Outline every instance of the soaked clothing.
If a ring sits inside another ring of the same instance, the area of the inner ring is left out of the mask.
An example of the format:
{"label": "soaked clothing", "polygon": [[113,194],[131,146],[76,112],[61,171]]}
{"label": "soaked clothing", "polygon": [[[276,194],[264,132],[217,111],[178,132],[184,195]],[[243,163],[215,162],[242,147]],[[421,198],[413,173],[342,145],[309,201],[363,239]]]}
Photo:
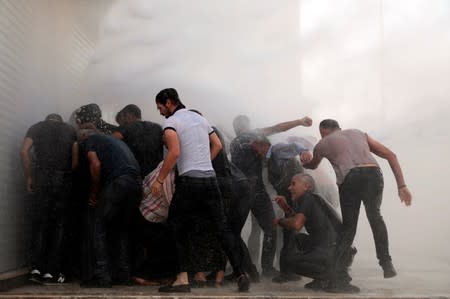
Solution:
{"label": "soaked clothing", "polygon": [[144,177],[154,170],[163,159],[163,138],[162,140],[163,133],[160,125],[149,121],[136,121],[120,127],[116,129],[123,136],[123,140],[128,146],[133,153],[141,169],[141,177]]}
{"label": "soaked clothing", "polygon": [[273,186],[277,193],[285,196],[289,194],[288,189],[292,178],[295,174],[303,172],[303,169],[298,159],[296,159],[300,153],[308,150],[303,147],[299,143],[279,143],[271,146],[267,154],[268,164],[268,175],[269,181]]}
{"label": "soaked clothing", "polygon": [[32,237],[31,260],[32,269],[38,269],[43,273],[50,273],[55,276],[63,272],[62,265],[64,246],[64,237],[68,213],[68,204],[70,200],[72,177],[72,147],[76,140],[75,130],[70,126],[62,122],[50,121],[43,121],[31,126],[26,135],[33,140],[33,144],[35,156],[33,169],[34,191],[34,204],[31,213],[31,233]]}
{"label": "soaked clothing", "polygon": [[[292,205],[291,195],[288,189],[292,178],[295,174],[304,172],[297,157],[301,152],[308,151],[299,143],[295,142],[293,143],[280,143],[272,145],[267,152],[266,157],[268,160],[268,178],[278,195],[285,196],[288,204]],[[289,251],[294,250],[295,242],[295,232],[287,229],[283,228],[283,245],[280,253],[280,257],[289,255]],[[280,263],[280,272],[282,273],[286,272],[283,267],[284,263]]]}
{"label": "soaked clothing", "polygon": [[76,133],[73,127],[63,122],[49,121],[43,121],[31,126],[26,135],[33,140],[33,146],[35,154],[34,168],[33,172],[34,182],[35,186],[46,186],[63,185],[70,177],[72,165],[72,145],[77,141]]}
{"label": "soaked clothing", "polygon": [[389,253],[389,245],[387,228],[380,211],[382,200],[382,196],[384,185],[383,176],[380,169],[375,167],[361,167],[353,168],[347,175],[344,181],[339,187],[340,201],[343,223],[343,229],[342,234],[338,242],[336,253],[336,271],[337,279],[348,277],[346,266],[343,262],[343,256],[347,255],[353,242],[356,233],[360,210],[361,201],[365,208],[366,215],[372,231],[375,243],[377,257],[379,261],[380,265],[391,261],[391,257]]}
{"label": "soaked clothing", "polygon": [[183,108],[178,110],[164,122],[163,130],[173,130],[177,133],[181,151],[177,161],[177,167],[179,175],[182,176],[189,172],[207,172],[211,174],[207,176],[215,176],[210,157],[209,137],[214,131],[205,118],[196,113]]}
{"label": "soaked clothing", "polygon": [[183,109],[179,109],[164,122],[163,130],[174,130],[177,134],[180,145],[180,155],[177,161],[178,176],[175,183],[176,187],[169,210],[168,222],[173,233],[179,268],[178,272],[189,272],[189,257],[191,256],[189,236],[194,230],[194,224],[206,215],[212,223],[212,227],[229,259],[234,271],[239,274],[243,273],[241,268],[242,262],[236,238],[227,225],[219,188],[210,157],[210,144],[209,135],[214,132],[206,119],[194,112]]}
{"label": "soaked clothing", "polygon": [[124,143],[110,136],[100,135],[92,135],[80,143],[80,152],[85,161],[89,152],[95,152],[101,164],[100,192],[98,193],[96,206],[87,208],[86,219],[86,242],[84,249],[86,270],[84,274],[83,280],[88,281],[94,280],[98,281],[123,283],[129,280],[130,270],[129,244],[132,233],[130,229],[132,216],[137,209],[142,196],[142,181],[140,177],[140,169],[132,153]]}
{"label": "soaked clothing", "polygon": [[104,134],[110,135],[118,127],[108,123],[101,119],[102,115],[100,108],[97,104],[89,104],[79,107],[75,112],[75,119],[78,124],[91,123],[95,125],[98,130]]}
{"label": "soaked clothing", "polygon": [[101,181],[104,183],[110,182],[114,179],[123,175],[133,175],[137,177],[140,176],[140,169],[138,163],[129,148],[121,141],[110,136],[102,135],[92,135],[80,143],[80,150],[83,156],[87,156],[89,151],[96,152],[98,158],[101,162]]}
{"label": "soaked clothing", "polygon": [[330,162],[336,174],[337,184],[339,185],[343,182],[345,177],[350,170],[361,165],[368,164],[379,165],[371,153],[367,140],[367,134],[359,130],[353,129],[336,131],[320,140],[314,149],[314,156],[327,158]]}
{"label": "soaked clothing", "polygon": [[248,188],[250,191],[250,206],[253,214],[257,220],[259,225],[264,232],[263,247],[261,258],[261,265],[263,269],[272,270],[276,247],[276,230],[272,224],[275,217],[275,213],[273,207],[272,202],[265,188],[262,176],[262,162],[250,145],[257,137],[256,132],[246,132],[233,139],[230,145],[231,161],[244,173],[248,180]]}
{"label": "soaked clothing", "polygon": [[382,193],[384,184],[381,170],[377,167],[370,167],[362,166],[367,164],[378,165],[370,150],[367,138],[367,134],[355,129],[336,131],[325,137],[318,143],[314,149],[315,156],[328,158],[335,171],[339,188],[340,201],[343,225],[342,233],[337,243],[334,277],[335,280],[347,280],[351,279],[348,274],[346,265],[343,262],[344,258],[348,253],[355,237],[359,215],[361,202],[364,204],[375,242],[376,250],[380,265],[392,261],[389,254],[387,229],[380,212],[380,208],[382,200]]}
{"label": "soaked clothing", "polygon": [[332,218],[332,214],[327,211],[326,203],[317,195],[307,191],[300,199],[293,201],[293,208],[296,214],[303,214],[305,217],[305,227],[309,236],[305,238],[303,234],[298,235],[297,238],[301,238],[301,241],[297,242],[296,250],[289,251],[287,255],[280,257],[280,265],[287,273],[291,272],[316,279],[328,279],[334,255],[337,235],[340,229],[338,220]]}

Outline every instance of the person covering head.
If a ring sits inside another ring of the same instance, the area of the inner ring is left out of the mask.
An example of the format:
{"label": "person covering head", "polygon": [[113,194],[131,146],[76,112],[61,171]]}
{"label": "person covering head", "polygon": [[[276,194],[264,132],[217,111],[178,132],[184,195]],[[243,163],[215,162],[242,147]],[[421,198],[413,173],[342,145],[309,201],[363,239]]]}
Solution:
{"label": "person covering head", "polygon": [[108,123],[101,119],[102,113],[99,106],[94,103],[93,103],[82,106],[75,111],[75,119],[77,124],[80,125],[87,123],[93,123],[99,131],[105,134],[110,134],[117,127]]}

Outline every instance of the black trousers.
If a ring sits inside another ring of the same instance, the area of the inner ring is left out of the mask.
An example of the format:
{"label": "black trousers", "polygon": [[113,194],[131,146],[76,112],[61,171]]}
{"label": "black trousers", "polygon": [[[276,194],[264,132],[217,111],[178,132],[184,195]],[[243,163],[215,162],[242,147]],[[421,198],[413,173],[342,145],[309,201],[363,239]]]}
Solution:
{"label": "black trousers", "polygon": [[41,186],[37,187],[33,206],[31,210],[31,265],[33,269],[38,269],[43,273],[49,273],[53,275],[57,275],[62,272],[62,260],[64,249],[64,237],[68,203],[70,199],[71,184],[68,181],[66,184],[54,186]]}
{"label": "black trousers", "polygon": [[273,221],[275,217],[275,213],[273,207],[272,202],[265,188],[263,181],[261,177],[249,177],[249,185],[251,194],[250,205],[251,211],[257,220],[259,225],[264,233],[261,258],[261,266],[263,270],[272,268],[276,250],[277,234],[277,230],[273,225]]}
{"label": "black trousers", "polygon": [[169,211],[168,222],[172,230],[175,242],[176,252],[179,267],[178,272],[188,272],[188,264],[189,242],[188,237],[193,228],[193,225],[203,213],[197,212],[207,209],[218,234],[218,237],[225,252],[235,273],[239,274],[243,273],[242,266],[242,257],[238,240],[231,230],[227,223],[221,198],[221,194],[218,185],[216,177],[198,178],[183,176],[179,176],[176,180],[176,190],[173,196]]}
{"label": "black trousers", "polygon": [[87,213],[87,227],[88,235],[86,239],[87,244],[84,248],[84,254],[86,254],[85,262],[88,263],[84,277],[85,280],[96,279],[111,281],[125,281],[129,279],[130,271],[130,250],[129,245],[131,233],[130,230],[133,211],[140,201],[142,196],[142,182],[140,178],[132,175],[123,175],[106,184],[102,189],[99,195],[98,201],[96,207],[89,207]]}
{"label": "black trousers", "polygon": [[250,198],[251,194],[247,178],[240,178],[236,179],[231,177],[225,178],[218,178],[220,190],[224,199],[227,222],[239,245],[239,250],[242,257],[242,265],[243,271],[250,273],[255,271],[256,267],[252,260],[247,246],[241,236],[241,233],[250,211]]}
{"label": "black trousers", "polygon": [[377,257],[381,264],[392,260],[389,253],[388,235],[386,226],[380,212],[380,208],[382,201],[382,194],[384,185],[382,173],[380,169],[375,167],[362,167],[360,168],[353,168],[346,176],[344,181],[339,187],[341,209],[343,221],[342,232],[338,240],[336,250],[335,279],[349,279],[347,268],[345,256],[347,256],[354,239],[356,233],[361,203],[362,202],[365,208],[367,217],[372,231],[375,243]]}
{"label": "black trousers", "polygon": [[293,245],[290,251],[285,251],[286,255],[280,257],[280,267],[285,274],[292,273],[315,279],[326,280],[330,278],[335,249],[335,245],[324,246],[316,246],[314,247],[310,246],[309,236],[305,234],[297,234],[289,245]]}

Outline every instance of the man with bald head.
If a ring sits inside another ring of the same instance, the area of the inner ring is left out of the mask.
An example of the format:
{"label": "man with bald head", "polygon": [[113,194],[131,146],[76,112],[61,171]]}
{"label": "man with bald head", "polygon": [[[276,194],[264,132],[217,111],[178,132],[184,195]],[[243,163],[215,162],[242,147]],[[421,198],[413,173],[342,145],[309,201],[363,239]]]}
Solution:
{"label": "man with bald head", "polygon": [[385,278],[395,277],[396,273],[389,253],[387,229],[380,212],[384,182],[382,173],[379,166],[372,153],[388,161],[397,183],[399,199],[409,207],[412,197],[406,185],[401,168],[396,156],[391,150],[362,131],[355,129],[342,130],[336,120],[326,119],[320,123],[319,128],[322,138],[314,148],[312,160],[302,165],[306,168],[315,169],[324,157],[329,160],[335,171],[339,188],[341,209],[343,221],[343,232],[338,241],[336,252],[336,261],[333,280],[327,290],[334,292],[354,292],[360,290],[356,287],[349,284],[351,279],[342,261],[342,256],[346,255],[355,237],[361,203],[363,202],[372,231],[375,243],[377,257],[384,273]]}
{"label": "man with bald head", "polygon": [[[296,242],[295,250],[291,250],[285,251],[280,257],[280,266],[283,270],[285,274],[294,273],[315,279],[311,282],[306,284],[305,287],[316,290],[324,288],[330,278],[330,270],[333,262],[336,240],[342,224],[321,197],[314,193],[315,185],[314,180],[309,174],[299,174],[293,176],[290,184],[288,188],[292,198],[290,205],[285,196],[279,195],[275,197],[275,201],[285,213],[286,218],[276,218],[273,223],[289,231],[299,231],[304,227],[309,235],[296,234]],[[345,263],[348,267],[351,263],[352,257],[346,255]]]}

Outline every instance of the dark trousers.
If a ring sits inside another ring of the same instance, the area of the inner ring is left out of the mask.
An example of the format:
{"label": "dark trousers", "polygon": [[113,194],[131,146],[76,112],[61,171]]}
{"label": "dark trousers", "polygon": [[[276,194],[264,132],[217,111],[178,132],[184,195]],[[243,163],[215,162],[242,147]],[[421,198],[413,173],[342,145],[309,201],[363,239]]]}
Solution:
{"label": "dark trousers", "polygon": [[96,207],[89,207],[87,213],[88,229],[87,244],[85,247],[85,253],[87,256],[85,260],[88,264],[87,271],[84,276],[84,280],[96,279],[109,281],[114,280],[120,282],[128,280],[130,273],[130,252],[129,243],[131,234],[130,231],[131,218],[134,209],[140,201],[142,194],[142,183],[140,178],[132,175],[123,175],[104,185],[99,195]]}
{"label": "dark trousers", "polygon": [[188,253],[189,255],[189,242],[188,237],[193,228],[193,224],[197,222],[198,218],[204,214],[198,212],[206,209],[210,216],[217,233],[222,246],[232,266],[235,273],[239,274],[243,273],[242,266],[242,258],[238,240],[227,224],[220,192],[216,177],[198,178],[183,176],[179,176],[176,180],[176,190],[173,196],[169,211],[168,222],[172,230],[175,243],[176,252],[179,267],[178,272],[187,272],[189,269]]}
{"label": "dark trousers", "polygon": [[[293,256],[298,251],[296,241],[296,232],[285,228],[282,229],[283,237],[283,244],[280,253],[280,274],[287,274],[290,272],[286,268],[287,263],[286,258]],[[292,206],[292,201],[290,193],[287,189],[276,188],[277,193],[285,197],[289,206]]]}
{"label": "dark trousers", "polygon": [[333,260],[335,249],[335,245],[325,245],[312,247],[310,243],[311,242],[309,236],[305,234],[296,234],[290,241],[290,250],[286,251],[286,255],[282,255],[280,258],[280,267],[283,271],[284,274],[296,273],[296,274],[315,279],[328,280],[330,276],[330,272]]}
{"label": "dark trousers", "polygon": [[31,265],[33,269],[38,269],[43,273],[49,273],[56,275],[62,272],[61,266],[64,247],[64,232],[67,215],[67,206],[70,195],[71,186],[69,182],[67,184],[56,186],[44,186],[36,188],[36,195],[32,209],[31,230],[32,237],[31,244]]}
{"label": "dark trousers", "polygon": [[276,229],[273,225],[273,222],[275,215],[272,202],[265,188],[262,178],[258,177],[251,177],[249,180],[250,191],[252,194],[250,203],[251,211],[257,220],[264,233],[261,258],[261,265],[263,270],[272,268],[276,250],[277,233]]}
{"label": "dark trousers", "polygon": [[241,236],[241,232],[244,226],[250,211],[250,197],[251,195],[247,178],[243,179],[235,180],[231,178],[219,178],[219,184],[223,197],[226,198],[226,194],[229,194],[228,208],[226,210],[227,222],[239,245],[239,250],[242,257],[242,267],[245,272],[251,273],[256,271],[256,267],[252,260],[247,246]]}
{"label": "dark trousers", "polygon": [[339,186],[341,210],[343,221],[343,230],[337,242],[336,257],[336,279],[349,279],[347,269],[345,256],[347,256],[354,239],[356,233],[358,220],[360,211],[361,201],[364,205],[366,213],[373,235],[375,243],[377,257],[381,265],[382,264],[391,260],[388,247],[388,235],[386,226],[380,212],[380,208],[382,201],[382,194],[384,185],[382,173],[380,169],[375,167],[363,167],[359,168],[354,168],[347,174],[343,183]]}
{"label": "dark trousers", "polygon": [[168,225],[161,223],[148,222],[139,211],[136,212],[136,221],[133,226],[135,245],[134,255],[135,253],[134,260],[133,275],[147,279],[160,279],[172,277],[176,274],[177,262],[176,258],[175,243]]}

